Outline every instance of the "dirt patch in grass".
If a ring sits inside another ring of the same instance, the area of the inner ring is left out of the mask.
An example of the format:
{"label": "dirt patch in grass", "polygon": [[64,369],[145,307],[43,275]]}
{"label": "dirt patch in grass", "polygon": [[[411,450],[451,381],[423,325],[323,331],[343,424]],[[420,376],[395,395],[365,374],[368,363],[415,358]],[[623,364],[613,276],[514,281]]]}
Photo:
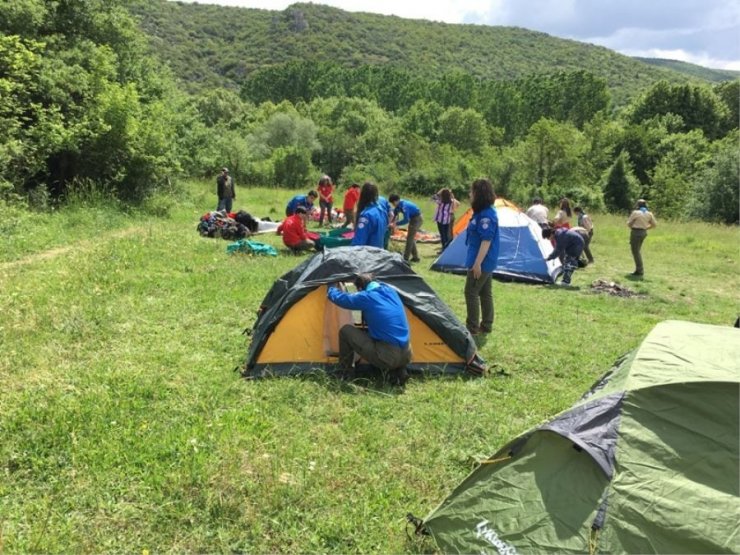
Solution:
{"label": "dirt patch in grass", "polygon": [[593,293],[604,293],[615,296],[624,297],[645,297],[645,294],[634,291],[625,286],[623,286],[615,282],[611,282],[606,280],[599,279],[592,282],[590,290]]}

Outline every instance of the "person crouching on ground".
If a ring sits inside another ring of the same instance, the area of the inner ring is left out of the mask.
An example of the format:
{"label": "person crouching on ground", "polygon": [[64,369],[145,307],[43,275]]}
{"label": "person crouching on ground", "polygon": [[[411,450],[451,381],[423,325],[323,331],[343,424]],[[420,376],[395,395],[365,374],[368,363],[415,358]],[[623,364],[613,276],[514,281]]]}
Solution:
{"label": "person crouching on ground", "polygon": [[570,285],[573,272],[578,268],[578,261],[583,251],[585,243],[581,234],[574,230],[562,228],[545,228],[542,232],[543,238],[548,239],[554,236],[555,246],[554,251],[548,256],[546,260],[553,260],[562,256],[563,266],[563,274],[562,285]]}
{"label": "person crouching on ground", "polygon": [[489,333],[493,330],[494,314],[494,306],[492,290],[492,274],[497,265],[500,241],[498,218],[494,204],[495,196],[491,182],[487,179],[477,179],[471,186],[470,197],[473,214],[470,219],[466,230],[467,236],[466,243],[467,247],[466,262],[467,274],[464,292],[467,312],[466,327],[474,335],[481,333]]}
{"label": "person crouching on ground", "polygon": [[[416,234],[421,228],[423,221],[420,209],[413,203],[407,200],[402,200],[398,194],[391,194],[388,199],[393,208],[395,226],[400,226],[408,224],[405,248],[403,258],[408,262],[420,262],[416,242]],[[398,218],[400,214],[404,214],[400,220]]]}
{"label": "person crouching on ground", "polygon": [[302,206],[298,206],[295,210],[294,214],[286,218],[277,229],[277,233],[282,235],[284,244],[294,253],[298,253],[304,251],[314,249],[315,243],[307,237],[306,230],[306,223],[308,219],[306,208]]}
{"label": "person crouching on ground", "polygon": [[408,378],[406,367],[411,361],[412,353],[410,347],[410,330],[404,307],[399,294],[391,286],[374,280],[372,274],[359,274],[354,281],[357,293],[344,292],[334,286],[330,286],[327,293],[328,299],[339,307],[351,310],[362,310],[362,320],[367,323],[367,331],[350,324],[343,326],[339,332],[339,363],[342,373],[350,379],[354,377],[355,356],[357,355],[382,371],[390,373],[391,377],[400,385],[404,385]]}

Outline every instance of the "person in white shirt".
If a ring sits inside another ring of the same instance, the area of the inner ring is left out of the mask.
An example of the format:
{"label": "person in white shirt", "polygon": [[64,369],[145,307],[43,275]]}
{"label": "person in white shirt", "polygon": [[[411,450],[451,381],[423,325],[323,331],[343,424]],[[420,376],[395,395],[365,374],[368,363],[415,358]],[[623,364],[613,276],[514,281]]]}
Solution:
{"label": "person in white shirt", "polygon": [[533,200],[533,204],[526,211],[526,215],[528,216],[542,226],[546,226],[548,223],[549,212],[548,208],[544,205],[542,199],[536,196]]}

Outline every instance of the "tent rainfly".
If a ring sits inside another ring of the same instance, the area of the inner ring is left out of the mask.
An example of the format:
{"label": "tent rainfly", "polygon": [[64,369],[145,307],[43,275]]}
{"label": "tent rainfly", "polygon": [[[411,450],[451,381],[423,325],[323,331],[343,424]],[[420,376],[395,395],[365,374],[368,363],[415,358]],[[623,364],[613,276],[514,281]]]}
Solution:
{"label": "tent rainfly", "polygon": [[501,554],[563,552],[598,553],[740,553],[740,475],[739,468],[740,330],[734,328],[667,320],[656,327],[636,350],[622,358],[575,406],[510,442],[489,459],[481,464],[420,524],[418,531],[430,533],[444,553],[497,553]]}
{"label": "tent rainfly", "polygon": [[[546,258],[554,251],[550,241],[543,239],[541,227],[514,204],[502,198],[497,198],[495,205],[499,222],[500,246],[497,268],[493,271],[493,277],[503,281],[514,281],[530,283],[553,283],[562,270],[561,263],[557,260],[547,261]],[[467,273],[466,262],[467,247],[466,242],[467,235],[466,228],[472,214],[472,209],[468,209],[455,224],[453,229],[454,239],[433,263],[431,269],[436,271],[463,274]]]}
{"label": "tent rainfly", "polygon": [[338,361],[338,330],[345,324],[361,325],[360,315],[336,306],[327,300],[327,288],[330,284],[351,282],[357,274],[371,273],[379,280],[395,288],[404,304],[410,328],[412,360],[408,368],[411,372],[448,373],[472,372],[479,373],[484,369],[484,361],[478,356],[474,340],[465,327],[420,276],[415,273],[399,254],[372,247],[346,247],[329,248],[311,257],[277,280],[262,302],[254,326],[244,375],[248,377],[295,374],[317,369],[333,370]]}

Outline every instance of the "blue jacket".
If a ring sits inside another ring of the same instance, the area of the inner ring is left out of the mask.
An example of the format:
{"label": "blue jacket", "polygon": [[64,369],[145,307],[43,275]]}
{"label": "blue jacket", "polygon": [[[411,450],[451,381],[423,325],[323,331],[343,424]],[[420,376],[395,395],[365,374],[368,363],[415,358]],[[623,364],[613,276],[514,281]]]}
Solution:
{"label": "blue jacket", "polygon": [[483,210],[472,215],[468,224],[467,229],[466,243],[467,247],[466,266],[469,270],[472,268],[478,255],[481,243],[484,241],[492,241],[487,253],[481,264],[481,271],[488,273],[493,272],[497,265],[500,246],[500,238],[498,220],[496,209],[491,205]]}
{"label": "blue jacket", "polygon": [[377,203],[381,208],[386,217],[386,225],[389,224],[393,214],[393,207],[386,198],[382,196],[378,196]]}
{"label": "blue jacket", "polygon": [[548,256],[547,260],[552,260],[563,254],[576,258],[580,257],[584,247],[584,240],[580,233],[571,229],[558,228],[554,230],[555,242],[555,250]]}
{"label": "blue jacket", "polygon": [[397,205],[394,210],[394,215],[398,215],[399,213],[403,213],[403,219],[396,222],[396,225],[404,225],[408,223],[410,219],[420,215],[421,213],[420,209],[416,205],[410,201],[406,200],[399,200]]}
{"label": "blue jacket", "polygon": [[363,211],[358,216],[355,228],[354,236],[351,242],[351,246],[372,246],[380,248],[384,248],[384,238],[387,225],[387,219],[382,210],[378,205],[373,203],[365,207]]}
{"label": "blue jacket", "polygon": [[410,335],[408,322],[403,304],[397,292],[391,287],[382,283],[371,281],[364,290],[353,294],[344,292],[335,287],[329,287],[327,295],[330,301],[343,308],[362,311],[364,320],[367,324],[370,337],[375,340],[394,345],[400,348],[406,348],[409,344]]}
{"label": "blue jacket", "polygon": [[296,195],[289,201],[286,207],[286,215],[293,215],[298,206],[302,206],[306,208],[307,212],[310,212],[313,206],[313,204],[310,200],[307,195]]}

